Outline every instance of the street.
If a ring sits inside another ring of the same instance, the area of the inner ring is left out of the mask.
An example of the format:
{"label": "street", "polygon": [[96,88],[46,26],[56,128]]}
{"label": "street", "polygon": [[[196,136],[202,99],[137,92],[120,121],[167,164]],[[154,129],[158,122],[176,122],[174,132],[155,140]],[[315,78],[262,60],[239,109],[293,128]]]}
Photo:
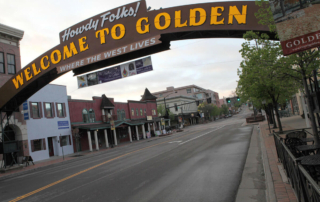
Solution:
{"label": "street", "polygon": [[153,138],[102,152],[97,155],[88,155],[69,162],[39,169],[29,173],[0,181],[0,201],[116,201],[129,201],[136,202],[153,201],[174,202],[181,201],[185,202],[204,201],[234,201],[240,183],[244,165],[246,159],[252,131],[252,126],[241,127],[245,120],[245,116],[249,111],[244,110],[239,114],[227,119],[221,119],[214,122],[187,127],[182,132],[159,138]]}

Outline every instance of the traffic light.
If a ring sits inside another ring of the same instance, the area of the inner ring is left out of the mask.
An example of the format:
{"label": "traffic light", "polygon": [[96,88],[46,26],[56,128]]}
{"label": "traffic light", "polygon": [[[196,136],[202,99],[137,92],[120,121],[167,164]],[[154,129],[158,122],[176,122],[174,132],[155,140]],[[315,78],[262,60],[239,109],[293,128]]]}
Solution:
{"label": "traffic light", "polygon": [[231,102],[230,98],[226,98],[227,103],[231,103]]}
{"label": "traffic light", "polygon": [[240,99],[241,98],[237,97],[237,101],[240,101]]}

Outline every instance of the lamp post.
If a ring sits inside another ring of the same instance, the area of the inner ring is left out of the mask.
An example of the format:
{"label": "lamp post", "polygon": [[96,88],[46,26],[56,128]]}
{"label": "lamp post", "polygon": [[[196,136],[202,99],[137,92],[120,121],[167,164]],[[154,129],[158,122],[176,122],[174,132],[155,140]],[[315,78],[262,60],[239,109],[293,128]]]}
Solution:
{"label": "lamp post", "polygon": [[168,113],[167,109],[166,104],[165,98],[172,94],[177,93],[177,91],[176,91],[172,93],[171,93],[164,97],[165,111],[165,116],[169,116]]}

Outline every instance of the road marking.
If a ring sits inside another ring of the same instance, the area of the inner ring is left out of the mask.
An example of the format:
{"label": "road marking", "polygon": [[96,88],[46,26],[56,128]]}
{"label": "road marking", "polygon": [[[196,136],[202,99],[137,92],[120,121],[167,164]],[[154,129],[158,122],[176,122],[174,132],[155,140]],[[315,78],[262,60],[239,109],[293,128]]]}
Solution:
{"label": "road marking", "polygon": [[168,142],[171,143],[179,143],[183,141],[171,141],[173,142]]}
{"label": "road marking", "polygon": [[208,134],[212,132],[220,129],[224,127],[225,126],[220,126],[222,127],[219,127],[214,130],[208,132],[199,136],[193,138],[179,144],[180,145],[184,144],[191,141],[203,136]]}
{"label": "road marking", "polygon": [[[59,180],[33,191],[21,196],[14,199],[9,202],[14,202],[19,201],[21,200],[37,193],[53,186],[60,183],[77,176],[81,174],[86,172],[110,162],[118,159],[140,151],[166,143],[171,141],[172,143],[172,140],[169,140],[167,141],[153,145],[140,149],[124,154],[114,158],[101,163],[79,172],[62,179]],[[178,139],[182,137],[191,135],[199,131],[195,131],[195,132],[178,137],[173,139],[174,140]],[[203,129],[202,131],[204,131]]]}

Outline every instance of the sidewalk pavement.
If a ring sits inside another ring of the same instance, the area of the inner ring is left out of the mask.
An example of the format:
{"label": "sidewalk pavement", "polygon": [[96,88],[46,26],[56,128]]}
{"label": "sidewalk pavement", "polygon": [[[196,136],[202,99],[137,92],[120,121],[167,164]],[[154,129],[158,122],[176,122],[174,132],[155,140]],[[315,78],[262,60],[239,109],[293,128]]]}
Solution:
{"label": "sidewalk pavement", "polygon": [[[273,185],[267,186],[267,192],[270,192],[267,195],[267,201],[290,202],[296,202],[298,201],[294,192],[290,184],[286,181],[286,177],[282,169],[282,164],[278,162],[278,158],[277,154],[273,135],[270,134],[267,121],[259,122],[260,132],[261,136],[266,149],[267,157],[264,162],[265,164],[269,164],[269,168],[271,172],[270,180]],[[281,122],[284,130],[290,130],[302,128],[306,128],[306,124],[305,119],[302,119],[301,116],[293,116],[291,117],[281,118]],[[271,133],[273,130],[277,133],[278,129],[273,129],[271,124]],[[272,192],[274,192],[275,196],[272,200]],[[266,176],[266,183],[268,183],[267,174]],[[265,167],[266,172],[268,168]],[[273,188],[275,190],[269,190]]]}

